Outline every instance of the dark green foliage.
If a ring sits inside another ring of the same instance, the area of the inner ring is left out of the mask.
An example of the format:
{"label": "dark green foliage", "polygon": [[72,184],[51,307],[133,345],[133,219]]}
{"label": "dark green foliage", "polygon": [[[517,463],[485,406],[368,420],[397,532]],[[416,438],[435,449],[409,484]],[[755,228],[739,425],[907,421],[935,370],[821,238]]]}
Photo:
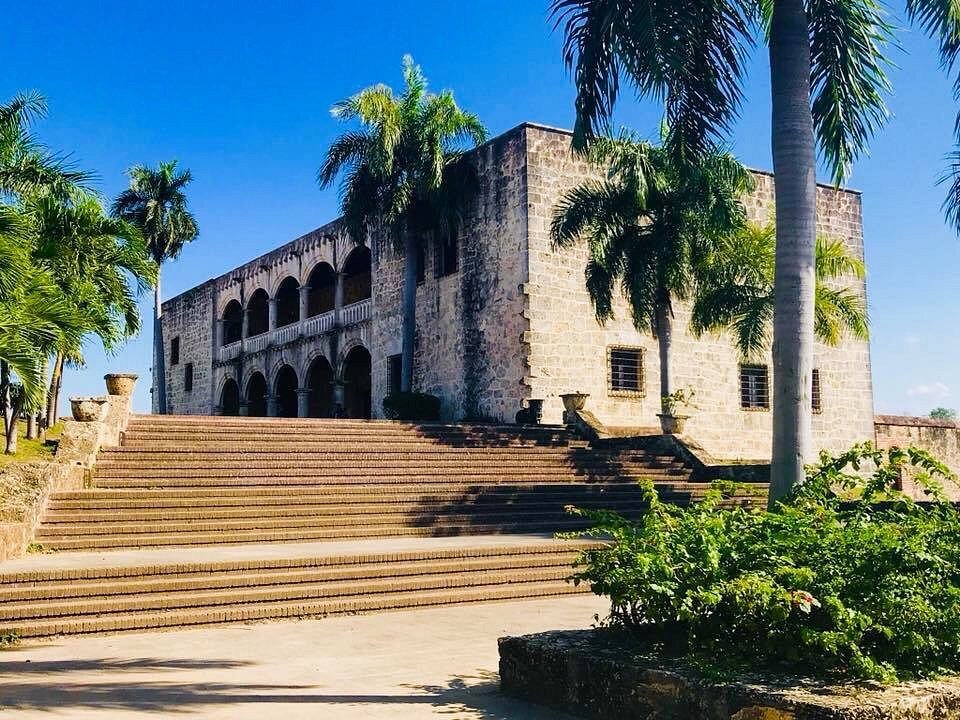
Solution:
{"label": "dark green foliage", "polygon": [[[715,672],[742,668],[781,670],[804,675],[894,681],[960,671],[960,515],[944,500],[938,480],[953,480],[950,470],[920,449],[875,450],[868,442],[834,458],[824,454],[802,484],[772,512],[752,508],[719,506],[726,488],[713,488],[705,501],[686,508],[660,503],[652,485],[647,485],[651,509],[639,522],[630,522],[612,512],[571,510],[594,521],[590,535],[613,538],[610,544],[583,553],[575,580],[590,582],[595,593],[611,598],[611,623],[637,631],[637,638],[650,641],[670,640],[670,649]],[[909,471],[930,494],[930,502],[920,506],[893,489],[903,471]]]}
{"label": "dark green foliage", "polygon": [[390,419],[414,422],[423,422],[438,421],[440,417],[440,409],[441,401],[439,397],[427,393],[413,392],[395,392],[385,397],[383,401],[383,408],[386,417]]}

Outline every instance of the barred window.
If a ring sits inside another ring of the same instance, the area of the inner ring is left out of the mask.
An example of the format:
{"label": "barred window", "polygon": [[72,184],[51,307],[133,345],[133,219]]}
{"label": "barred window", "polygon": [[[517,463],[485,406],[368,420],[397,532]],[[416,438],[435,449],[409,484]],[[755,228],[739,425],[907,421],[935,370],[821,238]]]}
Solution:
{"label": "barred window", "polygon": [[820,373],[819,369],[813,369],[812,374],[812,410],[814,413],[818,413],[822,412],[821,395],[821,390]]}
{"label": "barred window", "polygon": [[184,390],[187,392],[191,392],[193,387],[193,363],[186,363],[184,370]]}
{"label": "barred window", "polygon": [[388,356],[389,370],[389,385],[391,393],[397,393],[401,391],[402,365],[402,354]]}
{"label": "barred window", "polygon": [[436,254],[436,277],[443,277],[456,273],[458,269],[458,234],[456,228],[452,228],[441,236],[436,244],[435,250]]}
{"label": "barred window", "polygon": [[170,345],[170,361],[171,365],[175,365],[179,364],[180,358],[180,339],[179,336],[172,338]]}
{"label": "barred window", "polygon": [[769,384],[768,369],[766,365],[740,365],[740,385],[741,405],[742,409],[754,410],[759,409],[769,409]]}
{"label": "barred window", "polygon": [[643,373],[642,350],[638,348],[618,347],[608,348],[608,391],[612,394],[640,395],[643,391]]}

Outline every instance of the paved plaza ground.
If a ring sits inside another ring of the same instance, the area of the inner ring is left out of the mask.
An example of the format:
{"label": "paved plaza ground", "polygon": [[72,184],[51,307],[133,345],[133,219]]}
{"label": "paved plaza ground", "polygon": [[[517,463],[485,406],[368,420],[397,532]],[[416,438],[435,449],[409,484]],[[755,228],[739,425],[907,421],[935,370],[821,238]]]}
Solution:
{"label": "paved plaza ground", "polygon": [[0,654],[0,717],[12,720],[70,718],[108,720],[148,717],[309,720],[368,718],[430,718],[516,720],[543,720],[566,717],[558,713],[500,696],[498,689],[496,639],[503,635],[588,627],[608,609],[604,601],[591,595],[568,598],[455,606],[374,615],[236,625],[176,631],[68,638],[27,644]]}

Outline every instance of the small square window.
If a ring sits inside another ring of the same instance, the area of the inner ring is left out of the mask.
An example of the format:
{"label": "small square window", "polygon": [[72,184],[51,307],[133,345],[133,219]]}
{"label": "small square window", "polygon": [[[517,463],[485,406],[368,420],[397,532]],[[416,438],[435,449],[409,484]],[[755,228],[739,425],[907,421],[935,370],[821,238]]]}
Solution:
{"label": "small square window", "polygon": [[812,411],[815,413],[822,413],[821,388],[820,373],[819,369],[814,369],[812,372]]}
{"label": "small square window", "polygon": [[401,391],[402,357],[402,355],[397,354],[388,357],[389,370],[390,393],[396,393]]}
{"label": "small square window", "polygon": [[456,273],[458,269],[458,234],[455,228],[440,236],[435,248],[436,256],[437,277],[443,277]]}
{"label": "small square window", "polygon": [[623,395],[638,396],[643,394],[643,372],[642,349],[625,347],[610,347],[608,351],[608,392],[612,395]]}
{"label": "small square window", "polygon": [[770,408],[769,397],[769,382],[768,369],[766,365],[740,365],[740,385],[741,407],[746,410],[766,410]]}
{"label": "small square window", "polygon": [[178,335],[172,339],[170,345],[170,361],[171,365],[177,365],[180,361],[180,339]]}
{"label": "small square window", "polygon": [[187,392],[191,392],[193,388],[193,363],[187,363],[184,368],[184,390]]}

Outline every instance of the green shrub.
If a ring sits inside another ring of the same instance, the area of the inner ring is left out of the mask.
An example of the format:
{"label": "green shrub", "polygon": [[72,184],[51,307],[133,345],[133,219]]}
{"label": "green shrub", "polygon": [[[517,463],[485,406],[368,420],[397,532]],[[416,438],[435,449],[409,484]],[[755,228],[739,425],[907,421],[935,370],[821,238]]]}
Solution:
{"label": "green shrub", "polygon": [[409,392],[395,392],[385,397],[383,401],[383,407],[386,418],[414,422],[423,422],[436,421],[440,419],[440,413],[441,401],[439,397],[427,393]]}
{"label": "green shrub", "polygon": [[[594,522],[593,530],[572,534],[605,537],[613,542],[582,553],[574,581],[589,581],[594,592],[611,600],[610,624],[637,631],[636,637],[660,652],[684,655],[709,671],[726,672],[742,669],[776,669],[812,676],[893,681],[960,672],[960,521],[957,510],[944,500],[940,480],[952,480],[951,471],[920,449],[880,451],[865,443],[835,458],[824,454],[819,465],[809,469],[808,479],[775,512],[741,507],[721,507],[722,489],[712,489],[705,501],[685,508],[659,502],[651,483],[647,487],[651,509],[635,523],[611,512],[570,509]],[[907,468],[930,495],[931,502],[921,506],[894,490],[894,483]]]}

